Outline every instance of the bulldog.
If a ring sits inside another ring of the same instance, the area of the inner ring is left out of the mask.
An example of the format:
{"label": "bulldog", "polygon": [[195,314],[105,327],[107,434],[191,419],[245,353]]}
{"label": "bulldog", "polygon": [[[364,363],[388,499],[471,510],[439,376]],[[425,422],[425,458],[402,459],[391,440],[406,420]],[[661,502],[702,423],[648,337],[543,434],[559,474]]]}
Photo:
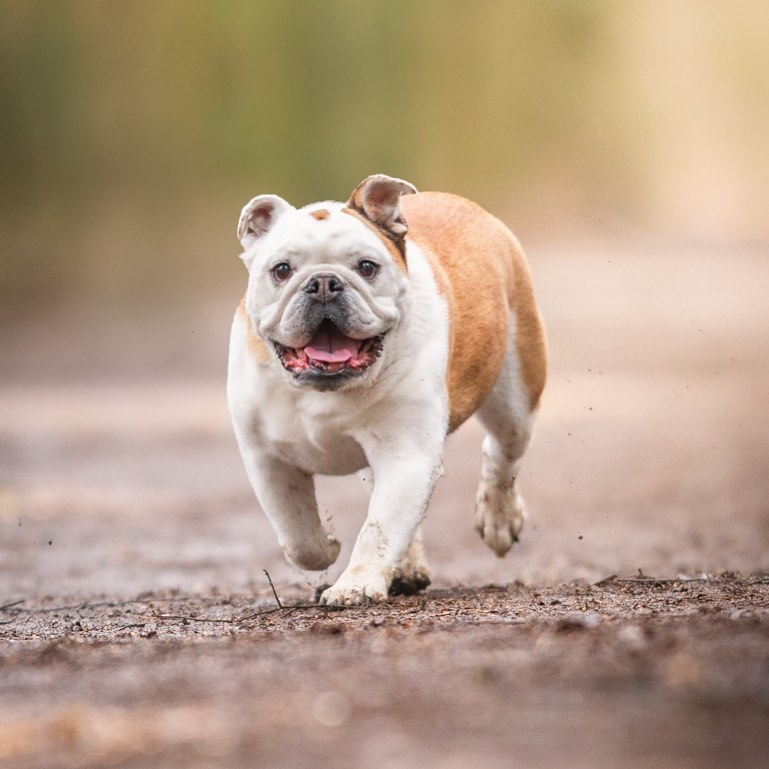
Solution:
{"label": "bulldog", "polygon": [[346,606],[386,600],[390,593],[419,591],[431,582],[419,527],[441,470],[446,437],[475,413],[486,431],[475,511],[475,527],[486,544],[501,558],[517,540],[524,520],[524,506],[517,487],[518,466],[529,442],[546,375],[546,344],[522,247],[506,226],[479,206],[461,197],[437,192],[420,193],[406,181],[378,174],[361,181],[346,203],[322,202],[297,209],[276,195],[255,196],[243,209],[236,229],[249,275],[247,289],[233,320],[228,367],[228,402],[236,438],[249,480],[288,561],[305,570],[324,570],[336,561],[341,547],[320,522],[314,490],[314,474],[344,475],[363,470],[371,480],[369,510],[355,542],[347,567],[319,599],[324,604]]}

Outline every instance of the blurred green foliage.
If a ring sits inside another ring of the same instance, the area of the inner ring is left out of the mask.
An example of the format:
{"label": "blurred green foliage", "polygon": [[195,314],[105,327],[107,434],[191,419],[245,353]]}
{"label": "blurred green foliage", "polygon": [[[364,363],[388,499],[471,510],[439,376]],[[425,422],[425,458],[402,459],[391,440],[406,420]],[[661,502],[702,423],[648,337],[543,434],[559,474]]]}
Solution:
{"label": "blurred green foliage", "polygon": [[[349,0],[133,0],[122,4],[100,0],[0,0],[0,98],[2,267],[0,289],[3,314],[23,312],[38,301],[69,296],[73,290],[142,295],[159,290],[181,271],[191,285],[235,272],[233,227],[240,206],[255,193],[275,192],[298,204],[325,198],[344,199],[363,176],[380,171],[406,178],[423,188],[452,189],[499,208],[537,186],[583,193],[599,203],[642,210],[650,184],[642,169],[649,156],[648,135],[654,135],[654,108],[643,101],[644,72],[632,87],[643,53],[628,56],[622,35],[634,39],[633,14],[606,0],[390,0],[384,3]],[[730,77],[747,89],[741,104],[766,94],[762,36],[757,36]],[[647,37],[654,37],[654,18],[645,19]]]}
{"label": "blurred green foliage", "polygon": [[171,0],[148,2],[30,3],[11,11],[3,41],[6,71],[12,73],[3,93],[9,119],[3,125],[5,171],[34,195],[42,182],[78,195],[92,195],[113,184],[171,184],[208,174],[218,180],[255,180],[301,198],[346,194],[356,177],[381,167],[403,175],[422,168],[439,182],[481,178],[485,187],[527,167],[531,153],[526,149],[572,131],[564,123],[576,104],[598,26],[598,7],[569,2],[526,3],[437,1],[364,3],[334,0],[235,1],[219,3]]}

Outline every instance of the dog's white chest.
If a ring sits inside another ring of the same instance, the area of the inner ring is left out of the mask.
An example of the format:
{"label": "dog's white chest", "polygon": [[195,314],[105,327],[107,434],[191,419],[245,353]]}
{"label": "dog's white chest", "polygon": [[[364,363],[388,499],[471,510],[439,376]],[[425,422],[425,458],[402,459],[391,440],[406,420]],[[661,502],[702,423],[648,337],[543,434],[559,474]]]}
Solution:
{"label": "dog's white chest", "polygon": [[274,413],[274,419],[267,416],[262,425],[261,433],[266,445],[270,445],[270,451],[283,461],[303,469],[307,472],[334,475],[343,475],[352,473],[368,465],[364,451],[355,439],[345,433],[343,427],[326,418],[316,417],[303,410],[299,409],[287,412],[278,410]]}

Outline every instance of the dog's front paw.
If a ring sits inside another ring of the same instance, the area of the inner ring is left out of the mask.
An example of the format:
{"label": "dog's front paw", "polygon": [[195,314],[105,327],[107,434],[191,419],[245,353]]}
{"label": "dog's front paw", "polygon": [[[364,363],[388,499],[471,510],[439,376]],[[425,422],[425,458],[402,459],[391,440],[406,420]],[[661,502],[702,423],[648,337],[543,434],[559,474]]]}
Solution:
{"label": "dog's front paw", "polygon": [[368,575],[365,579],[361,574],[358,579],[346,577],[344,573],[335,584],[324,591],[320,598],[320,603],[324,605],[344,607],[359,606],[385,601],[388,596],[389,581],[380,575]]}
{"label": "dog's front paw", "polygon": [[284,545],[283,550],[287,560],[302,569],[317,571],[323,571],[335,562],[339,554],[341,545],[337,540],[329,536],[323,536],[310,541],[297,542]]}
{"label": "dog's front paw", "polygon": [[518,539],[525,517],[525,509],[523,501],[514,486],[503,488],[482,483],[477,495],[475,517],[475,528],[488,547],[494,551],[498,557],[504,557]]}

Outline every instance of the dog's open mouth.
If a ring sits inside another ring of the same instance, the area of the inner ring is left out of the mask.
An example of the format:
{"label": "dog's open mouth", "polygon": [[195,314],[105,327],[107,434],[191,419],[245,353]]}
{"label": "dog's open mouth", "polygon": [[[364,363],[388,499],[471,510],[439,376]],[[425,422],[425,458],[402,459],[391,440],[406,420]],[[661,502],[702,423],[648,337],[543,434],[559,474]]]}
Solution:
{"label": "dog's open mouth", "polygon": [[331,320],[323,320],[315,335],[307,345],[301,348],[292,348],[273,342],[281,363],[287,370],[295,375],[310,374],[331,375],[340,374],[348,376],[361,374],[376,361],[382,351],[385,333],[365,339],[355,339],[344,335]]}

